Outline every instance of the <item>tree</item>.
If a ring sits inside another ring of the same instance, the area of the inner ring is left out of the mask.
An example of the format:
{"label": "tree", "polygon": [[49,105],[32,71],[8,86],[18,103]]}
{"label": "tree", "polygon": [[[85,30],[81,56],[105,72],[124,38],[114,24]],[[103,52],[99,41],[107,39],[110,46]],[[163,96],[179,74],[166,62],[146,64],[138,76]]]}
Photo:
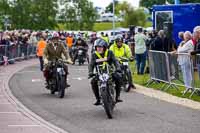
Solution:
{"label": "tree", "polygon": [[[88,1],[89,0],[73,0],[73,4],[66,4],[65,10],[66,9],[65,13],[66,19],[66,23],[67,29],[80,30],[92,30],[94,24],[96,19],[96,12],[93,6],[93,3]],[[64,2],[68,3],[71,1],[67,0]]]}
{"label": "tree", "polygon": [[140,0],[140,6],[145,7],[150,9],[150,7],[151,9],[153,5],[160,5],[165,4],[166,0]]}
{"label": "tree", "polygon": [[[168,2],[172,4],[174,4],[174,0],[140,0],[140,6],[145,7],[150,9],[150,7],[151,9],[153,5],[159,5],[166,4],[166,2]],[[199,3],[200,1],[200,0],[180,0],[181,3]]]}
{"label": "tree", "polygon": [[7,0],[1,0],[0,3],[0,21],[1,25],[5,25],[4,24],[5,17],[9,15],[10,14],[10,10],[9,1]]}
{"label": "tree", "polygon": [[125,12],[129,10],[131,8],[131,4],[126,1],[121,2],[123,3],[118,3],[116,6],[116,11],[118,14],[120,10],[122,11],[126,11]]}
{"label": "tree", "polygon": [[[113,13],[113,2],[111,2],[106,8],[106,12],[110,12]],[[116,7],[119,3],[119,1],[117,0],[113,1],[115,2],[115,5]],[[117,11],[115,8],[115,13]]]}
{"label": "tree", "polygon": [[33,25],[37,28],[42,29],[54,29],[57,25],[57,23],[55,19],[56,17],[58,5],[57,4],[57,0],[32,0],[33,2],[31,8],[32,6],[32,17],[33,15],[32,20],[33,20],[35,25]]}
{"label": "tree", "polygon": [[143,10],[139,9],[129,8],[125,16],[125,18],[124,22],[122,22],[123,27],[128,27],[130,25],[145,26],[146,22],[146,15],[145,15]]}
{"label": "tree", "polygon": [[30,21],[28,21],[32,18],[29,16],[30,12],[31,12],[29,7],[31,6],[31,2],[24,0],[14,0],[11,7],[12,11],[10,15],[11,15],[12,27],[15,28],[19,29],[28,28],[30,27]]}
{"label": "tree", "polygon": [[0,10],[1,16],[6,15],[11,16],[8,18],[10,18],[13,30],[14,29],[29,29],[42,30],[47,28],[50,29],[54,29],[56,25],[55,17],[57,12],[56,7],[57,9],[57,0],[3,0],[1,1],[0,2]]}

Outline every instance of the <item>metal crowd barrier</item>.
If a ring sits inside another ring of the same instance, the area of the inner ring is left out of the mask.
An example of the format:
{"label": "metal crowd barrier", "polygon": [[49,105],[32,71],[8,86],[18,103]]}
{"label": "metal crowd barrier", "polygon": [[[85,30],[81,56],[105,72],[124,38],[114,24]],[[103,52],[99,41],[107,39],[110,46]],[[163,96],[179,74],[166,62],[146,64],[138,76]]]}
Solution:
{"label": "metal crowd barrier", "polygon": [[195,58],[192,56],[186,53],[173,54],[165,52],[158,51],[154,51],[150,50],[149,53],[149,57],[150,75],[150,79],[147,83],[147,87],[148,86],[154,82],[159,83],[161,82],[165,84],[161,87],[161,90],[165,90],[166,91],[171,87],[172,87],[178,90],[178,86],[184,86],[186,89],[183,94],[184,95],[191,90],[192,92],[190,96],[191,98],[196,91],[200,89],[200,55],[195,56]]}
{"label": "metal crowd barrier", "polygon": [[25,59],[31,58],[36,56],[36,46],[30,45],[22,45],[16,44],[13,44],[9,45],[0,45],[0,63],[1,65],[5,63],[6,62],[8,62],[8,64],[12,64],[16,61],[17,61]]}
{"label": "metal crowd barrier", "polygon": [[150,79],[147,83],[147,87],[148,86],[153,83],[155,82],[157,83],[161,82],[165,84],[161,87],[162,91],[166,86],[167,85],[168,85],[166,90],[171,87],[173,87],[177,89],[179,89],[171,83],[170,69],[168,63],[169,65],[168,54],[166,52],[156,51],[154,51],[150,50],[148,54],[149,58],[149,65],[150,75]]}
{"label": "metal crowd barrier", "polygon": [[190,96],[190,97],[194,95],[194,93],[197,93],[195,92],[200,91],[200,54],[196,55],[194,58],[193,56],[194,63],[195,61],[194,66],[193,76],[194,82],[193,83],[194,89],[191,95]]}

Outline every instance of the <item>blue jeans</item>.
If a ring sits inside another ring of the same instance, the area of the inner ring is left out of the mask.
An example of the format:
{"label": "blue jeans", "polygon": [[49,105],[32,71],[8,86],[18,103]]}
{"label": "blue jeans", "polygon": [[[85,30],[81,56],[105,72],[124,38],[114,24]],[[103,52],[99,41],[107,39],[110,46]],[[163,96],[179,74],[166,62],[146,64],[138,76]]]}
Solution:
{"label": "blue jeans", "polygon": [[137,69],[137,73],[140,74],[144,74],[144,71],[146,63],[146,52],[142,54],[135,54],[136,58]]}

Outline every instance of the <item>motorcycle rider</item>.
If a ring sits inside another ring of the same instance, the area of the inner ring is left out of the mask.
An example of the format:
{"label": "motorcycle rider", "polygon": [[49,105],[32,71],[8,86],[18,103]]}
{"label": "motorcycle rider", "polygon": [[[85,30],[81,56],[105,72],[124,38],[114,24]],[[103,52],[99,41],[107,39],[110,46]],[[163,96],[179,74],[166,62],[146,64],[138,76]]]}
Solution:
{"label": "motorcycle rider", "polygon": [[75,63],[75,62],[78,56],[78,49],[79,47],[83,47],[85,56],[87,58],[88,64],[89,62],[89,55],[87,53],[89,48],[85,41],[79,36],[77,39],[77,40],[74,46],[75,48],[73,62],[74,65]]}
{"label": "motorcycle rider", "polygon": [[[91,61],[89,65],[89,77],[93,77],[94,76],[93,71],[96,65],[97,65],[96,60],[97,59],[101,59],[105,58],[107,59],[106,64],[107,62],[110,66],[111,65],[115,64],[114,65],[116,69],[116,70],[112,75],[114,81],[116,85],[115,89],[116,91],[116,102],[122,102],[122,100],[120,98],[120,93],[121,89],[120,84],[121,83],[120,78],[122,77],[121,74],[121,70],[119,62],[117,60],[114,55],[112,51],[111,51],[107,48],[108,46],[107,41],[106,43],[103,39],[99,39],[97,40],[96,41],[95,47],[95,51],[96,52],[92,53]],[[99,93],[98,82],[98,78],[96,75],[91,81],[91,86],[93,91],[96,98],[96,103],[95,101],[94,105],[101,105],[101,101]]]}
{"label": "motorcycle rider", "polygon": [[[44,61],[44,65],[45,67],[43,73],[44,71],[44,77],[46,78],[47,84],[48,82],[51,77],[50,73],[49,72],[50,67],[48,63],[48,62],[57,60],[62,59],[65,57],[66,62],[71,64],[73,63],[69,57],[67,49],[64,47],[63,43],[59,41],[59,34],[56,32],[54,32],[52,36],[51,40],[46,46],[44,50],[43,57]],[[66,77],[68,73],[68,68],[66,64],[64,66],[65,73],[66,71]],[[69,87],[68,83],[67,86],[68,87]],[[66,78],[67,80],[67,77]],[[48,89],[48,86],[47,87]]]}
{"label": "motorcycle rider", "polygon": [[[120,57],[122,58],[126,58],[131,60],[132,62],[133,60],[131,50],[128,45],[124,44],[123,41],[123,37],[121,35],[117,35],[115,41],[113,45],[111,45],[110,50],[114,53],[115,57],[119,60],[120,63]],[[132,76],[131,74],[131,79],[128,80],[129,84],[128,88],[136,89],[135,88],[135,87],[132,80]]]}

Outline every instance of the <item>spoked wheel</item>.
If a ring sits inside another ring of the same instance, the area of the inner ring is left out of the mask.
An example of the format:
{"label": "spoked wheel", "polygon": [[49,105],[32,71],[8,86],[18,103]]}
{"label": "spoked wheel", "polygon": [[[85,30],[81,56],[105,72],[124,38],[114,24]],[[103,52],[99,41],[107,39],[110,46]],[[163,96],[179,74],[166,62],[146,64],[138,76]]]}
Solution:
{"label": "spoked wheel", "polygon": [[66,77],[62,76],[61,75],[60,80],[58,83],[58,88],[59,86],[58,92],[58,96],[59,98],[63,98],[65,95],[65,89],[66,83],[65,78]]}
{"label": "spoked wheel", "polygon": [[79,66],[83,64],[83,60],[82,57],[78,57],[79,61],[78,59],[79,65]]}
{"label": "spoked wheel", "polygon": [[52,95],[55,94],[55,90],[51,90],[51,93]]}
{"label": "spoked wheel", "polygon": [[127,81],[130,81],[131,77],[132,79],[131,72],[129,71],[126,72],[126,77],[125,78],[126,82],[124,84],[124,90],[125,92],[129,92],[131,90],[132,86],[129,86],[129,82]]}
{"label": "spoked wheel", "polygon": [[109,90],[108,92],[106,88],[104,89],[102,89],[102,94],[101,92],[102,98],[102,100],[104,108],[108,118],[111,119],[113,118],[113,111],[115,103],[114,102],[111,95],[110,96]]}
{"label": "spoked wheel", "polygon": [[129,92],[131,88],[131,86],[130,88],[128,83],[124,83],[123,87],[125,92]]}
{"label": "spoked wheel", "polygon": [[47,83],[49,87],[48,89],[50,89],[50,92],[52,95],[55,94],[56,90],[56,85],[54,83],[53,85],[51,80],[51,84],[50,86],[50,82]]}

